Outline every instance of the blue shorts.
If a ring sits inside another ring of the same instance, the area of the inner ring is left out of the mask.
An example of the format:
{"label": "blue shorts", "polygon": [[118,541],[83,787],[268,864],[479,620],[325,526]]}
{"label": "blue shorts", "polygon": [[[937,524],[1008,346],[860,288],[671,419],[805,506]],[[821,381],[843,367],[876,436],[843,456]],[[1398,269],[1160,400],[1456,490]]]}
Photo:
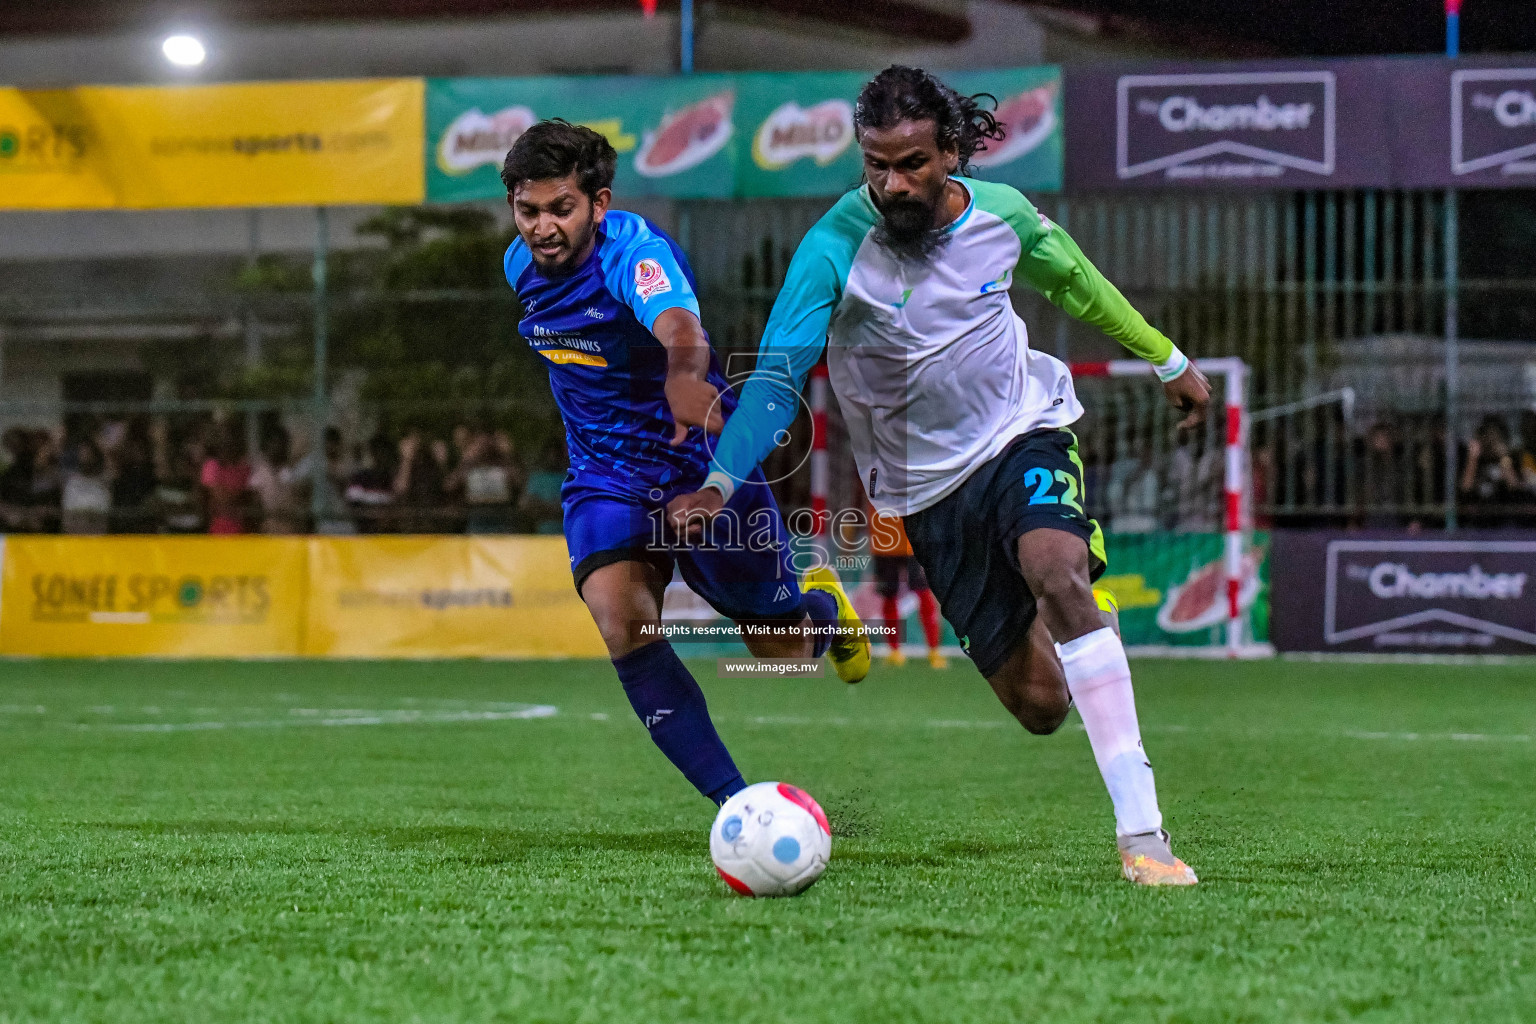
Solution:
{"label": "blue shorts", "polygon": [[772,494],[758,470],[738,489],[713,524],[712,536],[694,544],[681,544],[664,522],[665,503],[681,491],[655,491],[646,499],[600,487],[586,488],[576,479],[564,491],[564,528],[575,585],[579,593],[587,577],[599,568],[622,561],[642,561],[656,566],[664,579],[671,580],[674,564],[689,587],[721,615],[736,621],[798,620],[805,614],[789,536]]}

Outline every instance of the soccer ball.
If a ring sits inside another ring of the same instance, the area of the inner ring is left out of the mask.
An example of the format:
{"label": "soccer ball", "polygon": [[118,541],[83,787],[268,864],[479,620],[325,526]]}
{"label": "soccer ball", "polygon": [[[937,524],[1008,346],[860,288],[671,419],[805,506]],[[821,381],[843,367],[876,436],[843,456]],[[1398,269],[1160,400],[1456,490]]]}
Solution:
{"label": "soccer ball", "polygon": [[710,853],[718,872],[733,890],[743,895],[760,897],[797,895],[816,881],[825,870],[831,853],[830,829],[824,811],[808,793],[786,783],[764,782],[751,785],[731,797],[720,809],[711,830]]}

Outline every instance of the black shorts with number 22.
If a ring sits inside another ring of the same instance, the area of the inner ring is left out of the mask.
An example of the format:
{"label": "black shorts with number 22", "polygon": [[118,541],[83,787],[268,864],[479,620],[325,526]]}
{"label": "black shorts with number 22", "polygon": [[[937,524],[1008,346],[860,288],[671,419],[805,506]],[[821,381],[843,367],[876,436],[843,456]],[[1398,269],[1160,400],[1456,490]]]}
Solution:
{"label": "black shorts with number 22", "polygon": [[1089,546],[1091,578],[1097,579],[1107,566],[1100,526],[1084,513],[1083,469],[1073,432],[1063,428],[1047,428],[1020,435],[1004,451],[981,466],[960,487],[933,506],[904,517],[905,530],[944,615],[979,671],[986,677],[996,672],[1025,637],[1036,615],[1036,599],[1026,585],[1018,563],[1017,538],[1034,529],[1053,529],[1075,534]]}

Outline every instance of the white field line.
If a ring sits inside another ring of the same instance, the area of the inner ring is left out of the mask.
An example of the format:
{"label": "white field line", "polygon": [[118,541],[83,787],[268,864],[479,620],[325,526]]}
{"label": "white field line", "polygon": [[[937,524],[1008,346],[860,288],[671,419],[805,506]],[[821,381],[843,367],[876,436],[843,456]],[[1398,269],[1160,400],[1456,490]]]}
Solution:
{"label": "white field line", "polygon": [[314,709],[291,709],[295,717],[284,719],[185,722],[181,723],[108,723],[100,724],[78,723],[70,725],[73,730],[160,733],[233,729],[273,729],[299,727],[334,727],[424,724],[441,724],[550,718],[558,714],[558,707],[551,705],[531,705],[516,710],[494,711],[423,711],[410,709],[370,711],[361,710],[338,716],[327,715]]}
{"label": "white field line", "polygon": [[1536,656],[1530,655],[1384,653],[1360,652],[1284,652],[1279,655],[1280,660],[1288,662],[1335,664],[1389,664],[1476,667],[1515,665],[1520,666],[1536,666]]}
{"label": "white field line", "polygon": [[[904,722],[885,719],[852,719],[845,717],[818,718],[799,716],[756,716],[745,719],[748,724],[758,725],[800,727],[815,726],[854,727],[884,729],[926,728],[947,729],[977,729],[981,730],[1017,728],[1014,722],[1004,719],[974,720],[948,719],[932,719],[919,722]],[[1382,732],[1358,730],[1347,730],[1337,733],[1318,730],[1307,734],[1376,741],[1532,742],[1536,737],[1530,734]],[[1144,733],[1169,734],[1231,732],[1238,730],[1191,726],[1182,724],[1152,724],[1140,726]],[[1079,719],[1064,724],[1063,729],[1082,732],[1085,728]]]}
{"label": "white field line", "polygon": [[[67,723],[71,730],[149,733],[195,732],[234,729],[265,729],[399,725],[429,725],[550,718],[560,714],[557,706],[545,704],[523,705],[496,702],[490,709],[439,710],[403,709],[323,709],[300,707],[286,709],[289,717],[274,719],[211,719],[187,722]],[[1017,726],[1005,718],[979,720],[957,719],[902,720],[867,718],[764,715],[735,720],[749,725],[775,727],[828,727],[882,730],[929,729],[962,730],[1008,730]],[[1367,741],[1418,742],[1528,743],[1536,741],[1532,734],[1344,730],[1337,732],[1317,730],[1307,734]],[[1152,734],[1229,733],[1240,730],[1173,724],[1146,724],[1141,731]],[[45,715],[47,710],[43,705],[0,705],[0,714]],[[601,711],[582,717],[599,723],[631,721],[627,715],[614,719]],[[1082,733],[1083,724],[1075,718],[1063,728]],[[96,713],[110,713],[118,709],[99,707],[88,709]],[[157,713],[161,708],[142,708],[140,712]],[[217,709],[201,708],[196,711],[217,714]]]}

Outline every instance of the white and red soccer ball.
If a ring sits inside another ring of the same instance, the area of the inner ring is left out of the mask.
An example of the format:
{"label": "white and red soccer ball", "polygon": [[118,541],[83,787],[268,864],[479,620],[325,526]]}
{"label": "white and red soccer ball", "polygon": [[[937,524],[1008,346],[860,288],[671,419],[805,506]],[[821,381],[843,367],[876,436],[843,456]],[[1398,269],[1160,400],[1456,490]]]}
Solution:
{"label": "white and red soccer ball", "polygon": [[818,803],[804,791],[785,783],[764,782],[751,785],[731,797],[720,809],[710,832],[710,854],[719,874],[734,891],[743,895],[761,897],[797,895],[816,881],[825,869],[831,854],[831,836],[827,818]]}

